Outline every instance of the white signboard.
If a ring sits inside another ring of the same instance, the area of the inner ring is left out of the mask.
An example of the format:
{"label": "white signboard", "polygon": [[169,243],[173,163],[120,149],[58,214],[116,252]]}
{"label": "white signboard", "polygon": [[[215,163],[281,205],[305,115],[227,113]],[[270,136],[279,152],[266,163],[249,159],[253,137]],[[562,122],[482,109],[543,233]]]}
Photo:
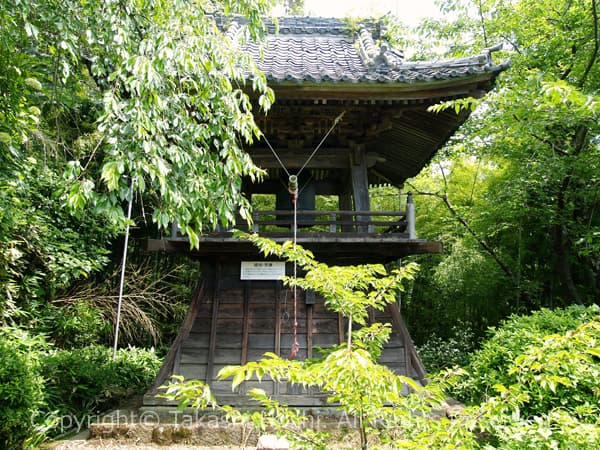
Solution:
{"label": "white signboard", "polygon": [[285,275],[285,262],[271,261],[241,261],[241,280],[277,280]]}

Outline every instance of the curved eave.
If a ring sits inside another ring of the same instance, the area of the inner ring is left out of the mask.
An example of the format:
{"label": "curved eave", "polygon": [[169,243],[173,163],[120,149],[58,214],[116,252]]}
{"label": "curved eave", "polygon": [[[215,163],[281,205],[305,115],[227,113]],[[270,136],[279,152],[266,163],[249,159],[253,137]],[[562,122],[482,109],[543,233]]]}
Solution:
{"label": "curved eave", "polygon": [[358,80],[314,81],[305,79],[283,80],[274,79],[267,76],[268,84],[276,92],[276,98],[313,99],[311,98],[389,100],[437,99],[441,97],[468,96],[481,97],[490,89],[498,73],[503,69],[503,65],[488,69],[485,73],[447,79],[416,80],[408,82],[385,82]]}
{"label": "curved eave", "polygon": [[412,111],[397,121],[391,129],[381,135],[377,142],[373,145],[373,150],[384,157],[385,161],[372,167],[370,179],[400,185],[407,179],[417,175],[436,153],[468,118],[469,112],[462,111],[457,115],[453,110],[436,113],[431,113],[424,111]]}
{"label": "curved eave", "polygon": [[[340,135],[366,129],[365,124],[372,122],[375,127],[382,126],[373,134],[352,139],[356,142],[367,145],[368,151],[378,156],[378,161],[368,169],[370,183],[382,183],[387,182],[398,185],[419,172],[467,119],[470,112],[462,111],[457,114],[452,110],[436,113],[428,111],[428,107],[441,102],[468,97],[480,98],[492,89],[496,78],[509,64],[503,64],[495,67],[485,66],[485,72],[442,79],[432,79],[408,83],[390,82],[335,82],[295,81],[269,82],[275,92],[277,111],[266,116],[264,125],[270,138],[276,140],[278,135],[295,133],[306,149],[313,149],[322,135],[306,127],[311,124],[298,112],[305,108],[313,114],[318,114],[321,105],[326,105],[325,109],[331,121],[342,111],[348,113],[337,127]],[[285,139],[274,142],[277,148],[285,148],[287,143]],[[336,137],[330,137],[329,141],[332,147],[345,145],[331,141]],[[290,115],[297,130],[290,131]]]}

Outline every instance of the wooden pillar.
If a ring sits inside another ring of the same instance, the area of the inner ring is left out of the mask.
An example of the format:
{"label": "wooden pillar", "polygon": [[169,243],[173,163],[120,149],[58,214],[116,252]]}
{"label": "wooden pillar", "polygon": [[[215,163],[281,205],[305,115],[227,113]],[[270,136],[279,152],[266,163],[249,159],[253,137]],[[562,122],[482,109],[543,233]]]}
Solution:
{"label": "wooden pillar", "polygon": [[163,364],[154,381],[149,392],[154,395],[158,392],[158,388],[167,382],[172,374],[180,374],[179,369],[181,353],[181,347],[184,341],[188,338],[201,306],[205,300],[205,295],[207,291],[207,281],[204,275],[199,285],[194,294],[194,296],[183,323],[179,331],[164,360]]}
{"label": "wooden pillar", "polygon": [[[351,174],[352,190],[354,201],[354,207],[355,211],[370,211],[369,187],[367,169],[367,162],[364,147],[356,145],[353,149],[351,165]],[[374,232],[373,226],[367,225],[357,225],[357,232]],[[370,216],[357,216],[357,222],[370,222]]]}
{"label": "wooden pillar", "polygon": [[409,239],[413,240],[417,238],[416,231],[415,207],[412,196],[412,193],[409,192],[407,195],[406,209],[407,229],[409,235]]}
{"label": "wooden pillar", "polygon": [[282,288],[282,281],[276,281],[275,288],[275,315],[274,344],[274,353],[279,356],[281,356],[281,298],[283,289]]}
{"label": "wooden pillar", "polygon": [[373,307],[369,307],[368,310],[368,323],[369,325],[373,325],[375,322],[375,310]]}
{"label": "wooden pillar", "polygon": [[[339,194],[339,209],[342,211],[353,211],[352,196],[350,190]],[[345,224],[341,226],[340,232],[350,232],[354,231],[353,226]],[[348,219],[343,216],[341,216],[342,221]]]}
{"label": "wooden pillar", "polygon": [[344,317],[340,314],[342,313],[338,313],[338,318],[337,322],[338,326],[338,340],[339,344],[343,344],[345,341],[345,328]]}

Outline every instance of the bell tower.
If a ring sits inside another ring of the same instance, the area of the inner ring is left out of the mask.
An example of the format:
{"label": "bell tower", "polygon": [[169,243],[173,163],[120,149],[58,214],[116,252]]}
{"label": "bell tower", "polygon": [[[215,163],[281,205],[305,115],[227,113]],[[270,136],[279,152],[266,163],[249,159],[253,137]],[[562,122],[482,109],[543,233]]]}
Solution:
{"label": "bell tower", "polygon": [[[312,251],[318,260],[331,264],[387,263],[412,254],[441,252],[442,244],[417,238],[412,197],[407,195],[404,210],[382,211],[372,209],[369,188],[375,185],[402,186],[406,179],[416,175],[467,118],[468,112],[429,112],[428,107],[443,101],[472,96],[480,97],[491,88],[497,75],[505,66],[492,66],[490,51],[465,59],[430,62],[405,62],[402,53],[384,43],[378,47],[373,37],[374,24],[363,24],[357,32],[338,19],[306,18],[280,18],[278,34],[272,25],[262,57],[256,44],[238,44],[254,57],[275,92],[276,102],[267,115],[255,117],[265,137],[247,149],[255,164],[267,172],[260,184],[244,180],[244,194],[252,199],[262,193],[273,200],[267,209],[254,202],[252,226],[240,221],[236,226],[283,243],[295,233],[298,244]],[[145,406],[166,405],[166,401],[155,397],[157,390],[173,373],[206,381],[220,402],[241,406],[249,403],[243,392],[254,385],[252,381],[244,382],[236,392],[231,392],[231,382],[216,379],[220,368],[259,359],[266,351],[286,357],[292,349],[296,358],[312,357],[315,348],[344,342],[346,326],[342,317],[326,310],[323,299],[311,292],[300,292],[297,299],[297,327],[293,327],[290,292],[278,278],[283,274],[291,275],[291,267],[284,262],[262,257],[250,242],[237,240],[229,230],[205,230],[197,250],[191,250],[185,236],[175,235],[147,241],[148,251],[187,252],[201,260],[202,277],[185,319],[151,390],[144,397]],[[372,312],[370,320],[392,323],[393,333],[379,360],[398,373],[421,381],[427,375],[402,319],[399,305],[394,303],[381,312]],[[323,394],[305,391],[298,386],[263,381],[260,386],[283,403],[303,407],[324,406]],[[242,24],[223,18],[221,26],[239,28]],[[297,225],[294,229],[292,200],[297,202]],[[297,186],[297,199],[292,198]]]}

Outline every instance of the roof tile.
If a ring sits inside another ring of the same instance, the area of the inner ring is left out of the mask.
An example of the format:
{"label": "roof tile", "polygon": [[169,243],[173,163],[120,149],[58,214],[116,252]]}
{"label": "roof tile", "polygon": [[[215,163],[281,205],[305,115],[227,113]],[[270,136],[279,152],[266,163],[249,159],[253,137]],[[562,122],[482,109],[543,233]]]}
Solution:
{"label": "roof tile", "polygon": [[[373,36],[374,26],[372,22],[360,27],[358,33],[353,34],[349,25],[338,19],[303,17],[280,18],[278,22],[279,29],[277,34],[275,25],[268,24],[269,33],[263,48],[263,57],[261,58],[258,44],[251,42],[245,44],[244,49],[250,53],[270,82],[279,83],[286,82],[307,83],[356,83],[360,82],[394,84],[424,83],[470,76],[492,71],[502,70],[503,66],[492,67],[489,53],[466,58],[443,61],[429,61],[407,62],[403,60],[403,53],[384,42],[378,46]],[[226,36],[235,43],[240,33],[239,18],[228,24]],[[221,25],[225,26],[225,18]]]}

